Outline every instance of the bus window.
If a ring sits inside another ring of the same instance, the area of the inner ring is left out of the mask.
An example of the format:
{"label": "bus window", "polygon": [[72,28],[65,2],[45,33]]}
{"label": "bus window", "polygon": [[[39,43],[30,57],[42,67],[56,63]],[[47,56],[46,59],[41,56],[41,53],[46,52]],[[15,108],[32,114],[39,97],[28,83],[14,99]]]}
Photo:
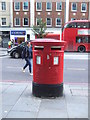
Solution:
{"label": "bus window", "polygon": [[76,24],[77,23],[73,22],[69,24],[65,27],[68,28],[76,28]]}
{"label": "bus window", "polygon": [[88,37],[88,43],[90,43],[90,37]]}
{"label": "bus window", "polygon": [[80,37],[76,37],[76,43],[81,43],[82,42],[82,38]]}
{"label": "bus window", "polygon": [[90,37],[86,36],[81,36],[83,37],[76,37],[76,43],[90,43],[89,37],[90,39]]}
{"label": "bus window", "polygon": [[89,23],[87,22],[78,22],[77,24],[77,28],[89,28]]}

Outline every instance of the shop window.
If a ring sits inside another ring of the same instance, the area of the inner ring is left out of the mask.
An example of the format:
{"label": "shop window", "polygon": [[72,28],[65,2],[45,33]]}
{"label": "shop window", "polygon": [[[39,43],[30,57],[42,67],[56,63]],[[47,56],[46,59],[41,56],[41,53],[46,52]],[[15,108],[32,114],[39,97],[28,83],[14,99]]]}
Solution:
{"label": "shop window", "polygon": [[30,34],[27,34],[27,41],[31,40],[30,39]]}

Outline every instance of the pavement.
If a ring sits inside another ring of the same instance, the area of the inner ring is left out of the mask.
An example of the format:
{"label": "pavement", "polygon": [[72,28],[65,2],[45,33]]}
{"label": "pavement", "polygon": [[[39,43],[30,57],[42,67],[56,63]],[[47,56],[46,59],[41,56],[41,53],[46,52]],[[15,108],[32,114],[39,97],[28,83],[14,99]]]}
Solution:
{"label": "pavement", "polygon": [[17,80],[17,82],[0,82],[0,88],[2,88],[1,92],[0,90],[2,101],[0,103],[2,107],[2,118],[65,118],[68,120],[70,119],[68,118],[88,118],[88,84],[64,84],[64,93],[62,97],[52,98],[38,98],[33,96],[32,93],[32,83],[31,81],[26,83],[27,82],[20,82],[20,84]]}
{"label": "pavement", "polygon": [[[26,81],[21,81],[19,82],[18,80],[13,82],[11,81],[5,82],[1,81],[2,77],[0,74],[0,111],[1,115],[0,118],[36,118],[34,119],[41,118],[64,118],[67,120],[68,120],[71,118],[88,118],[88,93],[88,83],[64,83],[64,93],[62,97],[52,98],[38,98],[33,96],[32,93],[32,80],[25,82]],[[1,48],[0,49],[0,56],[4,56],[8,54],[6,54],[7,49]],[[65,56],[66,58],[64,59],[66,59],[70,56]],[[88,59],[86,55],[84,59]]]}

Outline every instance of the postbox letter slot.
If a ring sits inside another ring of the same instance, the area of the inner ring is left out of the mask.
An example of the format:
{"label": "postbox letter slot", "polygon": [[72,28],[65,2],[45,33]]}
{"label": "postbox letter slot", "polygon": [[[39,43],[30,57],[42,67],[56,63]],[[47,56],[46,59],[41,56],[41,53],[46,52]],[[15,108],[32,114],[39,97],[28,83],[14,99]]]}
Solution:
{"label": "postbox letter slot", "polygon": [[57,65],[59,64],[59,57],[54,57],[54,63],[52,64]]}
{"label": "postbox letter slot", "polygon": [[44,46],[34,46],[34,49],[37,50],[43,50],[44,48]]}
{"label": "postbox letter slot", "polygon": [[61,46],[51,46],[51,50],[61,50]]}
{"label": "postbox letter slot", "polygon": [[36,64],[39,64],[40,66],[41,62],[41,56],[36,56]]}

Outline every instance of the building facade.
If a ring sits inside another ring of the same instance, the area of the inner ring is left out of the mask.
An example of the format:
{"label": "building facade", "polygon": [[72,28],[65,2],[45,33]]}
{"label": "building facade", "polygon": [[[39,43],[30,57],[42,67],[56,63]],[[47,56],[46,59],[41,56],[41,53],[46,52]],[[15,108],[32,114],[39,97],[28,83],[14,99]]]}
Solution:
{"label": "building facade", "polygon": [[[7,41],[10,40],[10,39],[15,41],[16,42],[21,43],[21,42],[34,39],[35,37],[32,31],[32,27],[33,25],[37,25],[39,24],[38,20],[41,19],[45,22],[46,22],[47,29],[47,33],[48,32],[60,33],[61,29],[67,21],[78,19],[85,19],[90,20],[90,0],[22,0],[0,0],[0,41],[6,42],[5,40],[7,37]],[[6,47],[5,45],[2,47]]]}
{"label": "building facade", "polygon": [[[0,33],[0,46],[3,45],[3,47],[7,47],[6,42],[7,44],[7,42],[10,38],[10,30],[7,28],[10,28],[11,23],[10,20],[10,0],[0,0],[0,30],[1,28]],[[3,41],[3,42],[2,43],[2,41]]]}

